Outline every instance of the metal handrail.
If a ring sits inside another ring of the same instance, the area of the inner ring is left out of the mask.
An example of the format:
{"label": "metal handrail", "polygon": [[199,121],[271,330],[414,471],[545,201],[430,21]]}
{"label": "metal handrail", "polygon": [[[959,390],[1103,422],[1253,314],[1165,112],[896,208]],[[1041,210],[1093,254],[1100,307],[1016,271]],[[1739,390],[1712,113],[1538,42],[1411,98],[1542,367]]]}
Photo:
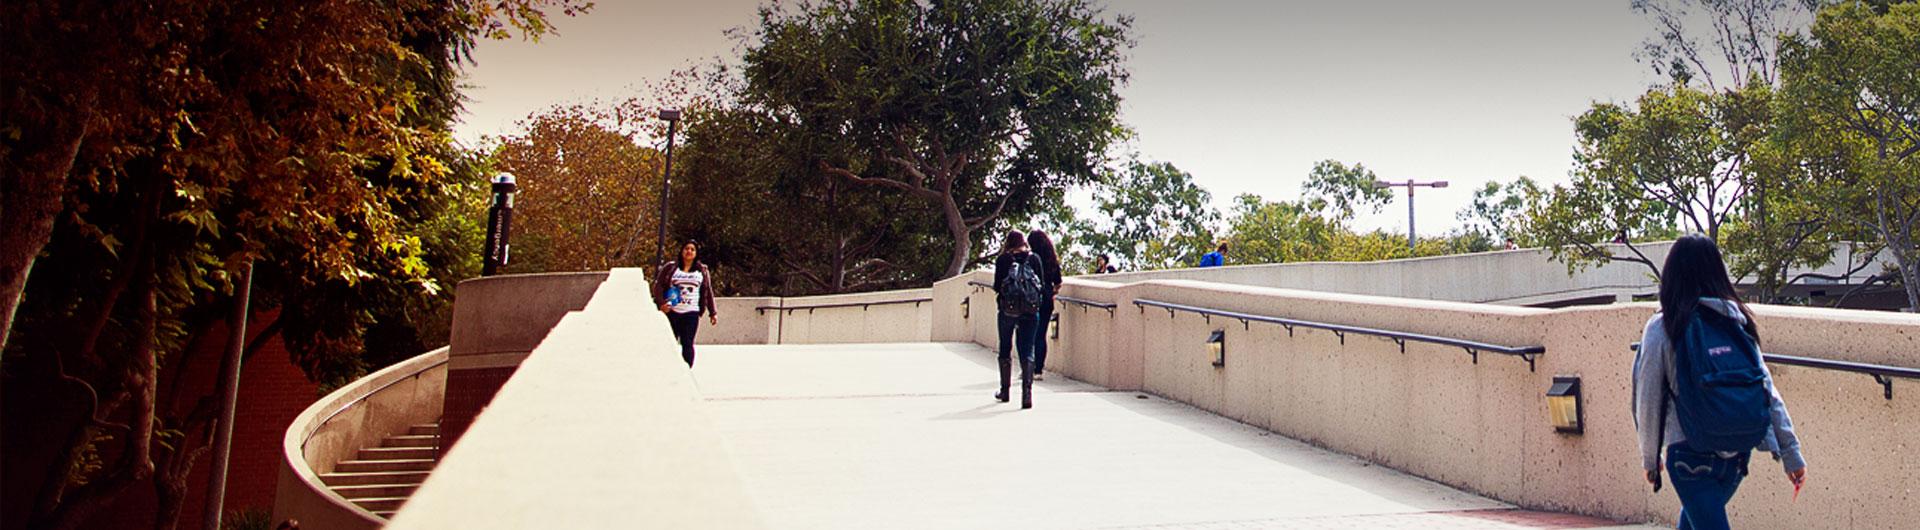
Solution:
{"label": "metal handrail", "polygon": [[[1799,366],[1869,375],[1883,387],[1883,397],[1888,400],[1892,399],[1892,378],[1896,377],[1920,380],[1920,369],[1896,366],[1787,355],[1762,353],[1762,358],[1765,362],[1777,364]],[[1630,347],[1634,351],[1640,350],[1641,342],[1633,342]]]}
{"label": "metal handrail", "polygon": [[763,314],[767,310],[782,310],[789,314],[796,310],[805,309],[811,313],[817,309],[852,307],[860,307],[865,311],[869,306],[911,303],[917,305],[932,302],[933,298],[925,298],[864,302],[855,302],[831,304],[825,304],[794,306],[761,306],[754,308],[758,314]]}
{"label": "metal handrail", "polygon": [[[1118,306],[1113,303],[1109,303],[1063,295],[1055,295],[1054,298],[1059,301],[1079,305],[1085,307],[1089,307],[1106,310],[1111,315]],[[992,289],[994,285],[974,280],[969,280],[968,285],[975,288],[975,293],[982,289]]]}
{"label": "metal handrail", "polygon": [[1382,337],[1392,340],[1405,352],[1407,341],[1424,342],[1463,348],[1472,358],[1474,363],[1478,364],[1478,356],[1481,351],[1521,357],[1529,365],[1529,371],[1534,371],[1537,358],[1545,352],[1545,346],[1510,346],[1446,337],[1286,318],[1229,311],[1144,299],[1137,299],[1132,302],[1144,312],[1144,307],[1151,306],[1167,310],[1170,316],[1176,311],[1182,311],[1200,314],[1206,317],[1219,316],[1238,320],[1249,330],[1251,321],[1281,325],[1288,330],[1289,336],[1293,336],[1295,327],[1300,327],[1330,331],[1339,337],[1341,344],[1345,345],[1345,336],[1349,333]]}

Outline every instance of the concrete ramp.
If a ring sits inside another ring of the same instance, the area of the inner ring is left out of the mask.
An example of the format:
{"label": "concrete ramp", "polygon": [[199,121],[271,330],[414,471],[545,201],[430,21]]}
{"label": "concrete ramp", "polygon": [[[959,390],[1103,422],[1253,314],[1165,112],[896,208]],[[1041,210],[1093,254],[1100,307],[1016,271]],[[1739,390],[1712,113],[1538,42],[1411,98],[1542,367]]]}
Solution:
{"label": "concrete ramp", "polygon": [[1114,392],[1057,376],[1036,385],[1034,410],[1019,409],[1017,379],[1013,403],[994,402],[997,372],[993,353],[974,345],[923,343],[797,346],[702,346],[693,376],[752,499],[773,529],[911,528],[930,529],[1021,528],[1025,529],[1466,528],[1612,528],[1618,523],[1584,517],[1528,511],[1276,435],[1172,401],[1135,392]]}

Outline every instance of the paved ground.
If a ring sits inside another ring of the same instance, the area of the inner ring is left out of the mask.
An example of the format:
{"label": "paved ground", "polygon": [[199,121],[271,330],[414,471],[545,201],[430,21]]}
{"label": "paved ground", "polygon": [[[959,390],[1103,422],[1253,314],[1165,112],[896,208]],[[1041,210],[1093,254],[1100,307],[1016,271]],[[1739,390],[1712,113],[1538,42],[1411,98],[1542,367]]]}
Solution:
{"label": "paved ground", "polygon": [[1178,403],[1130,392],[1115,392],[1058,377],[1037,384],[1034,410],[992,401],[996,374],[992,353],[969,343],[809,346],[702,346],[694,374],[745,481],[772,527],[784,529],[915,528],[1137,529],[1366,528],[1604,528],[1616,523],[1588,518],[1517,510],[1508,505],[1306,445]]}

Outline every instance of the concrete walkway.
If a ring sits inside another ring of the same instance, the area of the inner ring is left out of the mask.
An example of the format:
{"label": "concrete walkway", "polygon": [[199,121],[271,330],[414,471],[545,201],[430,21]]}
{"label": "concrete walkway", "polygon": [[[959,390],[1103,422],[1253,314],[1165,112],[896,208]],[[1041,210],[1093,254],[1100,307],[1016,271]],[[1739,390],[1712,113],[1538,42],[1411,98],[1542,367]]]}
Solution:
{"label": "concrete walkway", "polygon": [[1112,392],[1057,376],[1036,385],[1035,410],[1019,410],[1016,380],[1012,404],[992,401],[997,376],[992,353],[972,344],[884,344],[880,345],[702,346],[694,375],[750,493],[772,527],[786,529],[915,528],[1099,529],[1104,528],[1203,529],[1288,528],[1608,528],[1617,522],[1529,511],[1326,451],[1170,401],[1134,392]]}

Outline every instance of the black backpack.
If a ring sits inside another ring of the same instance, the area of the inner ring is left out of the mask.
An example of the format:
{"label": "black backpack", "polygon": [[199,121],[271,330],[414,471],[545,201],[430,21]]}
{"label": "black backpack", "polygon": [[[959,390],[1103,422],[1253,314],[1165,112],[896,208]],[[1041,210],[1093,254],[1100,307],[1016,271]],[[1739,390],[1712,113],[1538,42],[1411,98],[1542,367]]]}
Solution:
{"label": "black backpack", "polygon": [[998,303],[1002,313],[1010,315],[1025,315],[1038,313],[1045,302],[1045,293],[1040,275],[1037,256],[1030,253],[1025,258],[1012,260],[1002,285],[998,286]]}

